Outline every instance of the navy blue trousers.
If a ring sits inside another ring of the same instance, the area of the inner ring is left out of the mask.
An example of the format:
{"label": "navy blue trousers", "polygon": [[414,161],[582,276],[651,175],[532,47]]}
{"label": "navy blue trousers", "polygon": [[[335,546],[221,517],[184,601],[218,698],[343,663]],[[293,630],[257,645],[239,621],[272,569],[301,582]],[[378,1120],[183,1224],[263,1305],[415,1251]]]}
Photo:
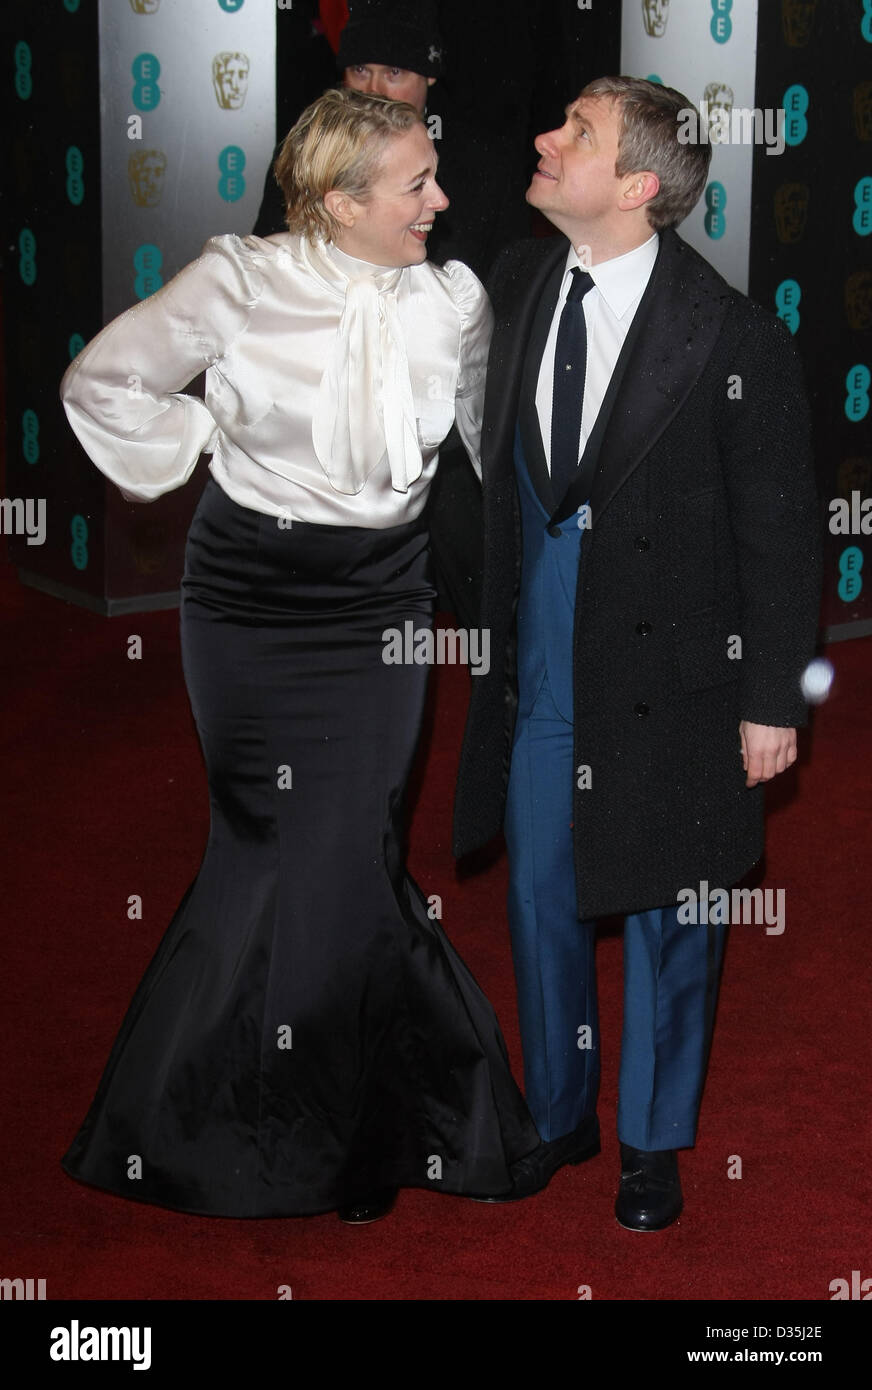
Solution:
{"label": "navy blue trousers", "polygon": [[[527,1102],[542,1139],[554,1139],[573,1130],[596,1109],[600,1075],[600,1047],[594,950],[596,922],[578,920],[572,833],[574,769],[573,727],[555,707],[546,675],[530,714],[518,718],[511,767],[505,828],[510,864],[509,917],[518,998]],[[718,925],[684,925],[677,922],[677,904],[627,916],[624,929],[624,1007],[617,1124],[619,1140],[645,1151],[693,1145],[707,1060],[726,927]]]}

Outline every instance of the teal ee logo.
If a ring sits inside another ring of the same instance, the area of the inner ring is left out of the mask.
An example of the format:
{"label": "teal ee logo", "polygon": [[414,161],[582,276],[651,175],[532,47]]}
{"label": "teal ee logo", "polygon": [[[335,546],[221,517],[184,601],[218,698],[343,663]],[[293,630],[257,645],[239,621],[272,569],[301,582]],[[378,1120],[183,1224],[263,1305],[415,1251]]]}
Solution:
{"label": "teal ee logo", "polygon": [[226,201],[231,202],[239,200],[245,193],[245,181],[242,173],[247,159],[244,152],[239,146],[229,145],[222,150],[218,157],[218,165],[221,172],[221,177],[218,182],[218,190],[221,197]]}
{"label": "teal ee logo", "polygon": [[66,185],[66,195],[71,204],[78,207],[84,199],[84,184],[82,179],[83,163],[83,158],[81,150],[72,144],[67,150],[65,164],[67,174]]}
{"label": "teal ee logo", "polygon": [[76,13],[79,8],[80,0],[63,0],[64,8],[70,13]]}
{"label": "teal ee logo", "polygon": [[863,9],[864,13],[861,22],[861,35],[866,42],[872,43],[872,0],[863,0]]}
{"label": "teal ee logo", "polygon": [[72,537],[70,552],[74,566],[81,571],[87,567],[89,557],[87,548],[88,528],[85,518],[80,514],[72,516],[70,528]]}
{"label": "teal ee logo", "polygon": [[801,289],[798,283],[792,279],[786,279],[778,285],[775,294],[775,301],[778,317],[782,319],[794,335],[800,325],[800,318],[798,307],[801,297]]}
{"label": "teal ee logo", "polygon": [[857,546],[850,546],[841,552],[839,559],[839,567],[840,577],[837,590],[839,598],[844,602],[849,602],[857,598],[862,590],[863,582],[861,572],[864,560],[863,552]]}
{"label": "teal ee logo", "polygon": [[784,139],[788,145],[793,146],[800,144],[809,131],[806,116],[809,104],[808,90],[801,84],[794,84],[787,88],[782,99],[782,106],[785,111]]}
{"label": "teal ee logo", "polygon": [[869,389],[872,376],[868,367],[864,364],[856,364],[849,370],[845,379],[847,394],[844,405],[845,414],[849,420],[856,423],[862,421],[868,413],[870,404]]}
{"label": "teal ee logo", "polygon": [[30,47],[25,41],[19,41],[14,48],[15,71],[14,84],[17,96],[22,100],[28,100],[32,92],[32,81],[31,72],[32,56]]}
{"label": "teal ee logo", "polygon": [[720,44],[724,44],[730,39],[732,31],[732,22],[729,16],[732,8],[733,0],[711,0],[713,15],[710,25],[710,31],[714,40]]}
{"label": "teal ee logo", "polygon": [[872,231],[872,177],[866,176],[857,181],[854,191],[855,210],[852,219],[852,224],[856,233],[861,236],[868,236]]}
{"label": "teal ee logo", "polygon": [[723,185],[718,181],[712,181],[707,187],[705,193],[705,201],[707,210],[704,216],[704,228],[709,237],[714,240],[719,239],[724,235],[726,224],[724,210],[727,199],[726,192]]}
{"label": "teal ee logo", "polygon": [[85,341],[82,335],[78,333],[74,333],[69,337],[68,348],[69,357],[71,361],[82,351],[85,345]]}
{"label": "teal ee logo", "polygon": [[131,66],[131,71],[135,80],[132,90],[132,100],[140,111],[152,111],[158,106],[160,99],[160,91],[158,81],[161,69],[160,63],[155,55],[144,52],[136,56]]}
{"label": "teal ee logo", "polygon": [[22,452],[26,462],[34,465],[39,459],[39,445],[38,441],[39,427],[38,415],[31,409],[25,409],[21,417],[22,431]]}
{"label": "teal ee logo", "polygon": [[222,10],[232,13],[241,9],[244,3],[244,0],[218,0],[219,5]]}
{"label": "teal ee logo", "polygon": [[19,254],[19,272],[22,282],[28,286],[33,286],[37,276],[37,270],[35,257],[36,249],[36,240],[30,228],[24,228],[20,233],[18,242]]}
{"label": "teal ee logo", "polygon": [[[646,80],[657,85],[663,85],[663,80],[661,76],[654,73],[652,73],[647,76]],[[869,1],[872,3],[872,0]]]}
{"label": "teal ee logo", "polygon": [[135,293],[141,301],[163,286],[163,280],[160,271],[162,264],[162,252],[156,245],[145,243],[137,248],[133,256],[133,264],[137,273],[134,283]]}

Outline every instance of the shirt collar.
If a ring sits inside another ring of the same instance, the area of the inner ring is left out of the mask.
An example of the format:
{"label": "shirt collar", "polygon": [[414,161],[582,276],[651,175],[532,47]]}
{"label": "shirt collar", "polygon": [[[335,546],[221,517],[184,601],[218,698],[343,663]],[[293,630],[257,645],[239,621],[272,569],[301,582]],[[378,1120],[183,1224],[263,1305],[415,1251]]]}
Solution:
{"label": "shirt collar", "polygon": [[574,247],[570,246],[565,270],[569,272],[575,267],[587,270],[612,313],[620,319],[641,295],[650,277],[659,250],[659,235],[654,231],[649,239],[629,252],[591,266],[583,264]]}

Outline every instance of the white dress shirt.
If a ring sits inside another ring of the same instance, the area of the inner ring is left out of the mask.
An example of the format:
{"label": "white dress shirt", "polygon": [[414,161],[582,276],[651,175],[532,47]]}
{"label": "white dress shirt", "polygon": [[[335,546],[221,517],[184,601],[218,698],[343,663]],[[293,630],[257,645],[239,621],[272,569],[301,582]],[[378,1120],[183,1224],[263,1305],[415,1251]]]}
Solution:
{"label": "white dress shirt", "polygon": [[[493,320],[486,292],[472,271],[459,261],[386,270],[348,256],[335,247],[282,232],[266,239],[223,235],[208,241],[200,256],[161,289],[107,325],[69,366],[60,390],[69,421],[92,461],[130,497],[145,502],[187,482],[201,452],[212,453],[210,470],[222,489],[238,503],[263,513],[317,523],[385,528],[412,520],[422,511],[438,461],[438,448],[455,421],[477,469],[486,362]],[[205,400],[180,392],[206,368]]]}
{"label": "white dress shirt", "polygon": [[551,437],[554,361],[559,322],[569,289],[572,269],[576,267],[587,270],[594,282],[582,301],[587,337],[586,372],[578,455],[580,459],[596,419],[623,344],[651,274],[659,248],[659,235],[655,232],[646,242],[624,255],[590,266],[583,265],[574,248],[570,246],[559,297],[544,350],[537,382],[536,407],[549,474],[551,469]]}

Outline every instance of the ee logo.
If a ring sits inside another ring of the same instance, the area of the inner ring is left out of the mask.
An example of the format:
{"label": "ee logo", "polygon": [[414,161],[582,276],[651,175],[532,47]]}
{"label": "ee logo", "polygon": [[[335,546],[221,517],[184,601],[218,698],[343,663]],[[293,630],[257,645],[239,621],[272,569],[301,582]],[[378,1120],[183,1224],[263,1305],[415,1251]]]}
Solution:
{"label": "ee logo", "polygon": [[861,236],[866,236],[872,234],[872,177],[866,176],[857,181],[854,191],[855,210],[852,219],[852,224],[856,233]]}
{"label": "ee logo", "polygon": [[728,42],[732,32],[732,22],[730,18],[730,12],[732,8],[733,0],[711,0],[713,15],[710,25],[710,31],[714,40],[720,44]]}
{"label": "ee logo", "polygon": [[245,181],[242,174],[246,161],[245,152],[238,146],[231,145],[224,148],[218,156],[218,165],[221,172],[221,177],[218,182],[218,190],[221,197],[226,201],[231,202],[236,201],[244,195],[245,189]]}
{"label": "ee logo", "polygon": [[25,409],[22,415],[22,452],[27,463],[34,464],[39,460],[39,445],[38,441],[39,425],[38,417],[32,409]]}
{"label": "ee logo", "polygon": [[727,199],[725,188],[719,181],[713,181],[706,187],[705,200],[707,210],[704,216],[704,228],[709,237],[715,240],[721,238],[724,234],[726,226],[724,211]]}
{"label": "ee logo", "polygon": [[25,41],[19,41],[16,45],[14,50],[15,66],[14,84],[16,93],[21,100],[26,100],[30,97],[32,90],[32,81],[31,72],[32,56],[30,47]]}
{"label": "ee logo", "polygon": [[135,80],[132,90],[132,100],[140,111],[152,111],[158,106],[160,99],[160,91],[158,84],[161,66],[156,56],[149,53],[139,53],[130,67]]}
{"label": "ee logo", "polygon": [[798,307],[801,297],[801,289],[798,283],[792,279],[786,279],[778,285],[775,295],[775,300],[778,316],[786,323],[792,334],[796,333],[800,323],[800,318]]}
{"label": "ee logo", "polygon": [[18,243],[19,251],[19,272],[22,282],[28,286],[32,286],[36,280],[37,270],[35,257],[36,247],[36,240],[29,228],[24,228],[20,234]]}
{"label": "ee logo", "polygon": [[162,251],[155,245],[146,243],[139,246],[133,254],[133,265],[137,272],[134,282],[134,289],[137,296],[141,301],[162,287],[163,281],[160,271],[162,264]]}
{"label": "ee logo", "polygon": [[71,361],[82,351],[85,345],[85,341],[81,334],[77,333],[73,333],[69,339],[68,346],[69,357]]}
{"label": "ee logo", "polygon": [[65,163],[67,173],[66,186],[66,194],[71,204],[77,206],[82,203],[84,196],[84,184],[82,179],[83,159],[81,150],[74,145],[67,148]]}
{"label": "ee logo", "polygon": [[839,560],[840,579],[838,585],[838,596],[844,602],[849,602],[858,597],[862,589],[863,583],[861,572],[864,560],[863,552],[857,546],[849,546],[841,554]]}
{"label": "ee logo", "polygon": [[786,89],[781,104],[785,111],[784,139],[789,146],[799,145],[808,133],[808,123],[806,117],[809,105],[809,98],[807,90],[802,84],[794,84]]}
{"label": "ee logo", "polygon": [[232,13],[241,9],[245,0],[218,0],[220,8],[226,12]]}
{"label": "ee logo", "polygon": [[866,42],[872,43],[872,0],[863,0],[863,18],[861,22],[861,35]]}
{"label": "ee logo", "polygon": [[70,528],[72,537],[70,552],[74,566],[81,571],[87,567],[89,557],[87,548],[88,528],[85,518],[80,514],[75,514],[72,519]]}
{"label": "ee logo", "polygon": [[845,413],[848,419],[855,423],[863,420],[869,411],[870,404],[869,389],[872,376],[868,367],[863,363],[854,365],[848,372],[845,381],[847,394],[844,405]]}

